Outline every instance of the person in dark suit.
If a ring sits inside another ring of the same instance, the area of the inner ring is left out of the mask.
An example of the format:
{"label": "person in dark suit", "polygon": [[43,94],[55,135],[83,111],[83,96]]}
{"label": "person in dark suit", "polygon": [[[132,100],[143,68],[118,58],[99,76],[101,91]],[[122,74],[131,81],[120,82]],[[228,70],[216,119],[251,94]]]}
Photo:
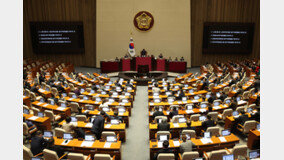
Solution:
{"label": "person in dark suit", "polygon": [[257,109],[257,112],[251,114],[251,120],[256,120],[254,121],[260,122],[260,108],[259,107],[255,109]]}
{"label": "person in dark suit", "polygon": [[41,95],[41,93],[39,91],[39,87],[37,83],[35,84],[33,84],[35,85],[31,87],[30,91],[33,92],[37,95]]}
{"label": "person in dark suit", "polygon": [[147,52],[144,48],[141,52],[141,57],[146,57],[147,56]]}
{"label": "person in dark suit", "polygon": [[[48,143],[46,149],[48,149],[56,152],[58,156],[58,157],[62,157],[63,156],[65,151],[64,148],[63,148],[60,146],[55,146],[54,143],[54,139],[52,136],[52,138],[48,140]],[[63,158],[68,158],[64,156]]]}
{"label": "person in dark suit", "polygon": [[158,128],[157,126],[158,131],[169,131],[170,129],[170,124],[166,122],[168,121],[166,119],[162,119],[162,122],[158,124]]}
{"label": "person in dark suit", "polygon": [[23,83],[25,83],[23,85],[25,90],[26,89],[31,89],[30,83],[26,80],[25,79]]}
{"label": "person in dark suit", "polygon": [[178,91],[180,92],[177,97],[176,99],[178,100],[182,100],[182,97],[185,97],[185,95],[183,91],[183,90]]}
{"label": "person in dark suit", "polygon": [[157,116],[163,116],[165,114],[161,111],[159,111],[159,107],[157,105],[155,108],[155,112],[153,114],[153,118],[155,118]]}
{"label": "person in dark suit", "polygon": [[237,83],[237,82],[236,78],[233,78],[231,82],[229,83],[229,87],[230,86]]}
{"label": "person in dark suit", "polygon": [[47,144],[48,141],[43,138],[43,135],[41,131],[39,129],[36,133],[36,134],[33,138],[32,136],[31,143],[31,148],[30,148],[32,153],[34,154],[32,155],[36,155],[42,152],[44,148],[48,145]]}
{"label": "person in dark suit", "polygon": [[244,125],[245,122],[249,120],[249,118],[247,114],[245,114],[246,112],[245,111],[241,111],[241,115],[237,118],[235,120],[236,124],[239,124]]}
{"label": "person in dark suit", "polygon": [[96,116],[93,121],[93,123],[92,121],[93,125],[91,129],[91,132],[95,134],[97,140],[99,140],[101,137],[101,133],[102,133],[104,129],[105,117],[104,119],[105,115],[105,113],[106,112],[102,111],[101,110],[100,115]]}
{"label": "person in dark suit", "polygon": [[223,101],[227,98],[227,95],[223,92],[222,92],[219,98],[222,102]]}
{"label": "person in dark suit", "polygon": [[202,123],[202,127],[205,132],[209,126],[210,127],[216,126],[216,122],[212,120],[211,116],[209,115],[207,115],[207,120],[203,122]]}
{"label": "person in dark suit", "polygon": [[173,107],[173,109],[169,114],[170,119],[171,118],[176,115],[178,115],[178,111],[176,107]]}
{"label": "person in dark suit", "polygon": [[[156,160],[157,160],[158,155],[161,153],[174,153],[174,151],[173,150],[168,148],[169,144],[169,141],[165,140],[163,143],[163,148],[161,149],[155,154],[153,159]],[[177,160],[177,157],[175,153],[175,159]]]}
{"label": "person in dark suit", "polygon": [[122,122],[123,124],[123,118],[120,116],[118,116],[118,112],[116,111],[115,111],[113,116],[110,116],[110,119],[113,120],[114,119],[115,120],[119,120],[121,124]]}

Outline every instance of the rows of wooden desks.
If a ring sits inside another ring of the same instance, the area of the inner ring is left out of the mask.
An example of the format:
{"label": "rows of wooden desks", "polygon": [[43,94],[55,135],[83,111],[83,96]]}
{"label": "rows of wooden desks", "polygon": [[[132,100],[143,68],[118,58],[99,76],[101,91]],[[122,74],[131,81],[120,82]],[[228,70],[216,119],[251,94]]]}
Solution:
{"label": "rows of wooden desks", "polygon": [[28,120],[33,122],[37,127],[43,130],[48,130],[50,131],[52,129],[51,124],[50,118],[48,117],[39,117],[35,116],[32,114],[27,114],[23,113],[23,117],[24,117]]}
{"label": "rows of wooden desks", "polygon": [[71,116],[71,109],[68,107],[66,107],[66,108],[55,105],[52,105],[47,103],[43,103],[38,101],[34,101],[33,103],[32,101],[32,105],[35,107],[39,108],[41,110],[52,110],[54,114],[59,114],[63,117],[62,118],[68,117],[66,116]]}
{"label": "rows of wooden desks", "polygon": [[98,153],[114,155],[116,160],[121,160],[121,141],[113,142],[112,143],[99,140],[96,140],[92,143],[88,142],[87,144],[85,140],[76,139],[68,140],[70,141],[66,144],[64,139],[59,139],[61,138],[54,137],[54,144],[58,146],[64,147],[67,151],[74,152],[79,152],[84,154],[87,155],[91,154],[91,157]]}
{"label": "rows of wooden desks", "polygon": [[[204,138],[199,139],[195,138],[191,138],[191,141],[197,146],[197,150],[199,153],[201,158],[202,156],[204,151],[209,152],[215,150],[217,150],[227,148],[231,148],[235,146],[235,144],[239,143],[239,139],[236,135],[232,134],[230,134],[230,135],[222,137],[216,137],[214,136],[208,139],[202,139]],[[162,149],[162,142],[157,142],[159,141],[155,139],[151,139],[153,140],[150,140],[150,159],[152,160],[154,156],[155,153]],[[169,142],[169,148],[175,149],[175,153],[179,153],[179,150],[180,144],[182,141],[178,139],[170,139]]]}
{"label": "rows of wooden desks", "polygon": [[[113,131],[117,134],[119,134],[120,140],[123,142],[125,142],[126,138],[126,125],[125,123],[121,123],[116,125],[109,124],[105,124],[104,127],[104,131]],[[76,127],[81,128],[87,131],[91,131],[90,130],[92,126],[92,123],[90,122],[80,121],[76,121],[78,122],[70,122],[73,123]],[[65,120],[64,120],[59,123],[60,126],[62,126],[65,122],[66,124]]]}

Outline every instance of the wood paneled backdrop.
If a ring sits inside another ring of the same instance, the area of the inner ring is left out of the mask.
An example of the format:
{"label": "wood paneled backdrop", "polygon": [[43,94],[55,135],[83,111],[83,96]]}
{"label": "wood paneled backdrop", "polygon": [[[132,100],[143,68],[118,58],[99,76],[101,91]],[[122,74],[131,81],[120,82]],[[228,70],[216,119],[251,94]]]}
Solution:
{"label": "wood paneled backdrop", "polygon": [[[63,61],[70,62],[77,66],[85,66],[96,67],[96,0],[24,0],[24,19],[23,23],[24,31],[23,29],[24,37],[24,57],[37,57],[43,59],[55,61]],[[260,0],[191,0],[191,52],[191,62],[192,66],[199,66],[206,63],[214,63],[219,60],[222,61],[238,59],[247,57],[254,58],[260,58]],[[68,55],[64,54],[50,55],[33,54],[32,48],[29,24],[30,21],[83,21],[84,27],[85,49],[85,54],[74,54]],[[205,22],[251,22],[255,23],[255,29],[253,43],[253,49],[251,54],[202,54],[203,24]]]}
{"label": "wood paneled backdrop", "polygon": [[[23,48],[23,53],[24,57],[33,58],[40,58],[46,60],[70,62],[77,66],[85,66],[96,67],[96,0],[24,0],[23,13]],[[82,21],[84,26],[84,34],[85,54],[50,54],[52,55],[44,54],[33,54],[31,39],[29,23],[31,21]]]}
{"label": "wood paneled backdrop", "polygon": [[[192,66],[199,66],[206,63],[214,63],[218,61],[218,60],[222,61],[238,59],[242,59],[246,57],[253,58],[260,58],[260,0],[191,0],[191,47],[191,62]],[[202,54],[203,26],[203,22],[250,22],[255,23],[255,29],[253,41],[252,52],[251,54]]]}

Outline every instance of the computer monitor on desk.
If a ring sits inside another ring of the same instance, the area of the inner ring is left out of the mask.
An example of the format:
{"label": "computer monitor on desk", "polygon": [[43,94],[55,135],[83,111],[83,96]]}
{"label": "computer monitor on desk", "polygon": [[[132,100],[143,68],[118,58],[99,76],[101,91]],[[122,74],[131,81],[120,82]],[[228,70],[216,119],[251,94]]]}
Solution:
{"label": "computer monitor on desk", "polygon": [[70,134],[72,133],[63,133],[63,139],[68,140],[72,140],[73,138],[74,137]]}
{"label": "computer monitor on desk", "polygon": [[45,138],[49,138],[53,137],[53,135],[52,131],[44,131],[43,137]]}
{"label": "computer monitor on desk", "polygon": [[116,142],[117,141],[117,137],[115,136],[107,136],[106,139],[107,142]]}
{"label": "computer monitor on desk", "polygon": [[228,154],[230,155],[223,155],[223,158],[221,159],[226,160],[234,160],[234,155],[232,154]]}
{"label": "computer monitor on desk", "polygon": [[166,140],[169,140],[169,135],[159,135],[158,137],[158,141],[161,141],[162,142]]}
{"label": "computer monitor on desk", "polygon": [[95,137],[92,135],[90,135],[86,134],[85,137],[85,141],[95,141]]}
{"label": "computer monitor on desk", "polygon": [[211,133],[209,132],[204,132],[204,138],[211,138]]}
{"label": "computer monitor on desk", "polygon": [[249,152],[249,157],[250,159],[259,158],[260,156],[260,150],[253,150]]}
{"label": "computer monitor on desk", "polygon": [[223,136],[227,136],[231,134],[230,130],[222,130],[221,135]]}

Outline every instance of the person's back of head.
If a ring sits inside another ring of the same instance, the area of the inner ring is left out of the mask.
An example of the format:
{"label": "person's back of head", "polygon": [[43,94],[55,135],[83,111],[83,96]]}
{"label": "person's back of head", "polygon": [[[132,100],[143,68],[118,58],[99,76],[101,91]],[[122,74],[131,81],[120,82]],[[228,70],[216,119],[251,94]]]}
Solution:
{"label": "person's back of head", "polygon": [[159,107],[157,105],[155,108],[155,111],[158,111],[159,109]]}
{"label": "person's back of head", "polygon": [[245,111],[243,110],[242,110],[239,112],[243,115],[245,115]]}
{"label": "person's back of head", "polygon": [[210,120],[211,120],[212,117],[209,115],[207,115],[207,119]]}
{"label": "person's back of head", "polygon": [[100,115],[104,117],[106,113],[104,112],[106,111],[102,111],[101,110]]}
{"label": "person's back of head", "polygon": [[176,111],[178,109],[175,107],[173,107],[173,111]]}
{"label": "person's back of head", "polygon": [[167,119],[162,119],[162,123],[167,123]]}
{"label": "person's back of head", "polygon": [[116,117],[118,116],[118,112],[116,110],[114,113],[115,118]]}
{"label": "person's back of head", "polygon": [[48,140],[47,147],[48,148],[55,146],[54,145],[54,138],[52,137]]}
{"label": "person's back of head", "polygon": [[183,134],[182,137],[182,141],[185,142],[186,142],[187,138],[185,134]]}
{"label": "person's back of head", "polygon": [[166,139],[163,143],[163,148],[168,148],[169,144],[169,141],[167,140]]}
{"label": "person's back of head", "polygon": [[65,121],[66,119],[66,123],[70,123],[71,121],[71,117],[67,116],[69,117],[66,117]]}
{"label": "person's back of head", "polygon": [[208,98],[208,103],[212,104],[214,100],[213,100],[212,96]]}
{"label": "person's back of head", "polygon": [[43,136],[42,135],[42,131],[38,130],[38,132],[37,130],[35,135],[39,137]]}
{"label": "person's back of head", "polygon": [[153,85],[156,87],[158,87],[158,84],[156,83]]}

